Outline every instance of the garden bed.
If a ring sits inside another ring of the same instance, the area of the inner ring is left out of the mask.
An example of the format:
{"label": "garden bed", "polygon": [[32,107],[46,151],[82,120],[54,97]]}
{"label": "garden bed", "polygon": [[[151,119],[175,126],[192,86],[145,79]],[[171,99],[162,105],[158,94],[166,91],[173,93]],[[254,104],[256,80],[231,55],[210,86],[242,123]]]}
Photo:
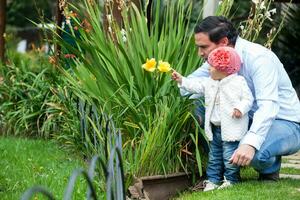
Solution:
{"label": "garden bed", "polygon": [[191,174],[187,174],[182,172],[183,173],[177,173],[166,175],[158,175],[142,177],[135,180],[135,184],[134,185],[129,187],[129,192],[131,196],[132,199],[139,199],[160,200],[166,200],[171,198],[178,194],[178,193],[183,191],[186,190],[191,187],[193,183],[192,178],[193,180],[193,176]]}

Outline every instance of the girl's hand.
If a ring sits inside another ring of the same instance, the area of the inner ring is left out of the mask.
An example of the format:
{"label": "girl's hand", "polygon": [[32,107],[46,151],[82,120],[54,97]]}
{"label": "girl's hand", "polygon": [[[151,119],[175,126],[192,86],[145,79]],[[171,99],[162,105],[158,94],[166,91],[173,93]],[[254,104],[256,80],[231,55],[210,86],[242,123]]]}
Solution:
{"label": "girl's hand", "polygon": [[172,70],[172,79],[176,81],[177,83],[181,84],[182,82],[182,75],[177,72],[174,70]]}
{"label": "girl's hand", "polygon": [[242,113],[237,109],[235,107],[232,115],[232,118],[241,118],[242,117]]}

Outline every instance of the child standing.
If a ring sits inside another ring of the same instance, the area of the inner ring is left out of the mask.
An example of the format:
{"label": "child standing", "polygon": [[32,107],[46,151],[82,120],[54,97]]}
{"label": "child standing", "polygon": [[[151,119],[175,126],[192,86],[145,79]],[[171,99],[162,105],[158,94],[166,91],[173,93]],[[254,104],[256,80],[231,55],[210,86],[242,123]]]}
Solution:
{"label": "child standing", "polygon": [[178,82],[179,88],[182,88],[192,93],[203,94],[205,98],[205,132],[210,144],[208,167],[206,171],[208,180],[205,181],[205,186],[204,191],[208,191],[228,187],[238,182],[240,178],[239,167],[231,164],[229,160],[239,144],[239,142],[247,131],[249,118],[247,113],[251,108],[253,101],[253,97],[244,77],[237,75],[241,65],[241,61],[238,55],[234,49],[230,47],[218,47],[209,54],[207,62],[211,65],[209,69],[210,77],[204,77],[191,79],[187,79],[174,70],[172,73],[172,79]]}

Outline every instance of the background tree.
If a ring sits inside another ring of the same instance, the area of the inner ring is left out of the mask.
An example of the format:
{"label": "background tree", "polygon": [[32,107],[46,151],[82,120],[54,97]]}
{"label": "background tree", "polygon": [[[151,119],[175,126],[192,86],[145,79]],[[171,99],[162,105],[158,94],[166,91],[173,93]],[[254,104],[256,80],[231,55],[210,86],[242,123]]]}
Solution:
{"label": "background tree", "polygon": [[285,6],[283,9],[287,14],[286,20],[284,26],[273,45],[272,49],[278,54],[286,69],[299,96],[300,94],[300,50],[297,44],[299,43],[300,37],[300,23],[299,25],[300,17],[300,4],[295,4],[289,9],[287,11]]}
{"label": "background tree", "polygon": [[[257,43],[264,44],[270,29],[275,27],[278,28],[278,26],[281,22],[283,16],[286,15],[283,25],[283,27],[277,36],[274,40],[271,47],[274,52],[279,58],[283,64],[290,77],[294,87],[300,96],[300,50],[297,45],[293,45],[299,43],[300,37],[300,26],[299,22],[300,18],[300,0],[293,0],[291,5],[289,0],[275,0],[270,9],[276,9],[276,13],[271,16],[272,20],[267,20],[261,32],[256,41]],[[251,1],[236,0],[232,7],[230,15],[237,28],[239,26],[240,22],[245,20],[248,18],[248,14],[253,4],[251,6]]]}
{"label": "background tree", "polygon": [[7,24],[12,25],[18,27],[24,27],[33,26],[32,22],[30,22],[30,20],[37,21],[40,17],[41,13],[42,14],[44,18],[48,21],[52,19],[52,16],[54,16],[55,8],[55,1],[51,0],[25,0],[27,1],[21,0],[15,0],[11,1],[8,1],[7,8]]}
{"label": "background tree", "polygon": [[0,0],[0,57],[1,61],[5,62],[4,61],[4,57],[5,43],[4,33],[5,33],[6,16],[6,0]]}

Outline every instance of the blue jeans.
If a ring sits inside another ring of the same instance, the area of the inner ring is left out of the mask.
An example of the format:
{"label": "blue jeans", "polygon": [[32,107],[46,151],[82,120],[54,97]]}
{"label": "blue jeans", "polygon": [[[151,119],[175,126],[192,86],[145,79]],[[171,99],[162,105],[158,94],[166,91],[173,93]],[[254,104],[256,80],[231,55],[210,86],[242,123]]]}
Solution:
{"label": "blue jeans", "polygon": [[207,169],[206,171],[208,180],[216,184],[218,184],[222,181],[224,176],[225,176],[226,179],[232,183],[237,183],[240,179],[240,170],[238,166],[230,164],[229,160],[239,144],[239,141],[231,142],[222,141],[221,135],[221,131],[220,127],[216,127],[214,126],[212,127],[213,135],[213,139],[210,143],[209,159]]}
{"label": "blue jeans", "polygon": [[204,128],[205,112],[205,106],[203,105],[205,105],[204,101],[205,103],[204,97],[200,97],[200,98],[194,100],[194,104],[195,108],[193,114],[197,120],[199,125],[200,125],[201,128]]}
{"label": "blue jeans", "polygon": [[255,170],[261,173],[265,174],[277,172],[280,170],[281,164],[281,156],[285,155],[289,155],[297,152],[300,148],[300,124],[285,120],[275,119],[267,135],[265,140],[260,149],[256,152],[251,164]]}
{"label": "blue jeans", "polygon": [[[193,103],[194,103],[194,107],[193,114],[195,118],[196,118],[199,125],[202,129],[204,129],[205,111],[204,97],[200,97],[199,99],[195,99]],[[204,152],[207,153],[209,152],[209,146],[206,139],[205,139],[204,135],[200,134],[199,137],[199,145],[203,147]]]}

